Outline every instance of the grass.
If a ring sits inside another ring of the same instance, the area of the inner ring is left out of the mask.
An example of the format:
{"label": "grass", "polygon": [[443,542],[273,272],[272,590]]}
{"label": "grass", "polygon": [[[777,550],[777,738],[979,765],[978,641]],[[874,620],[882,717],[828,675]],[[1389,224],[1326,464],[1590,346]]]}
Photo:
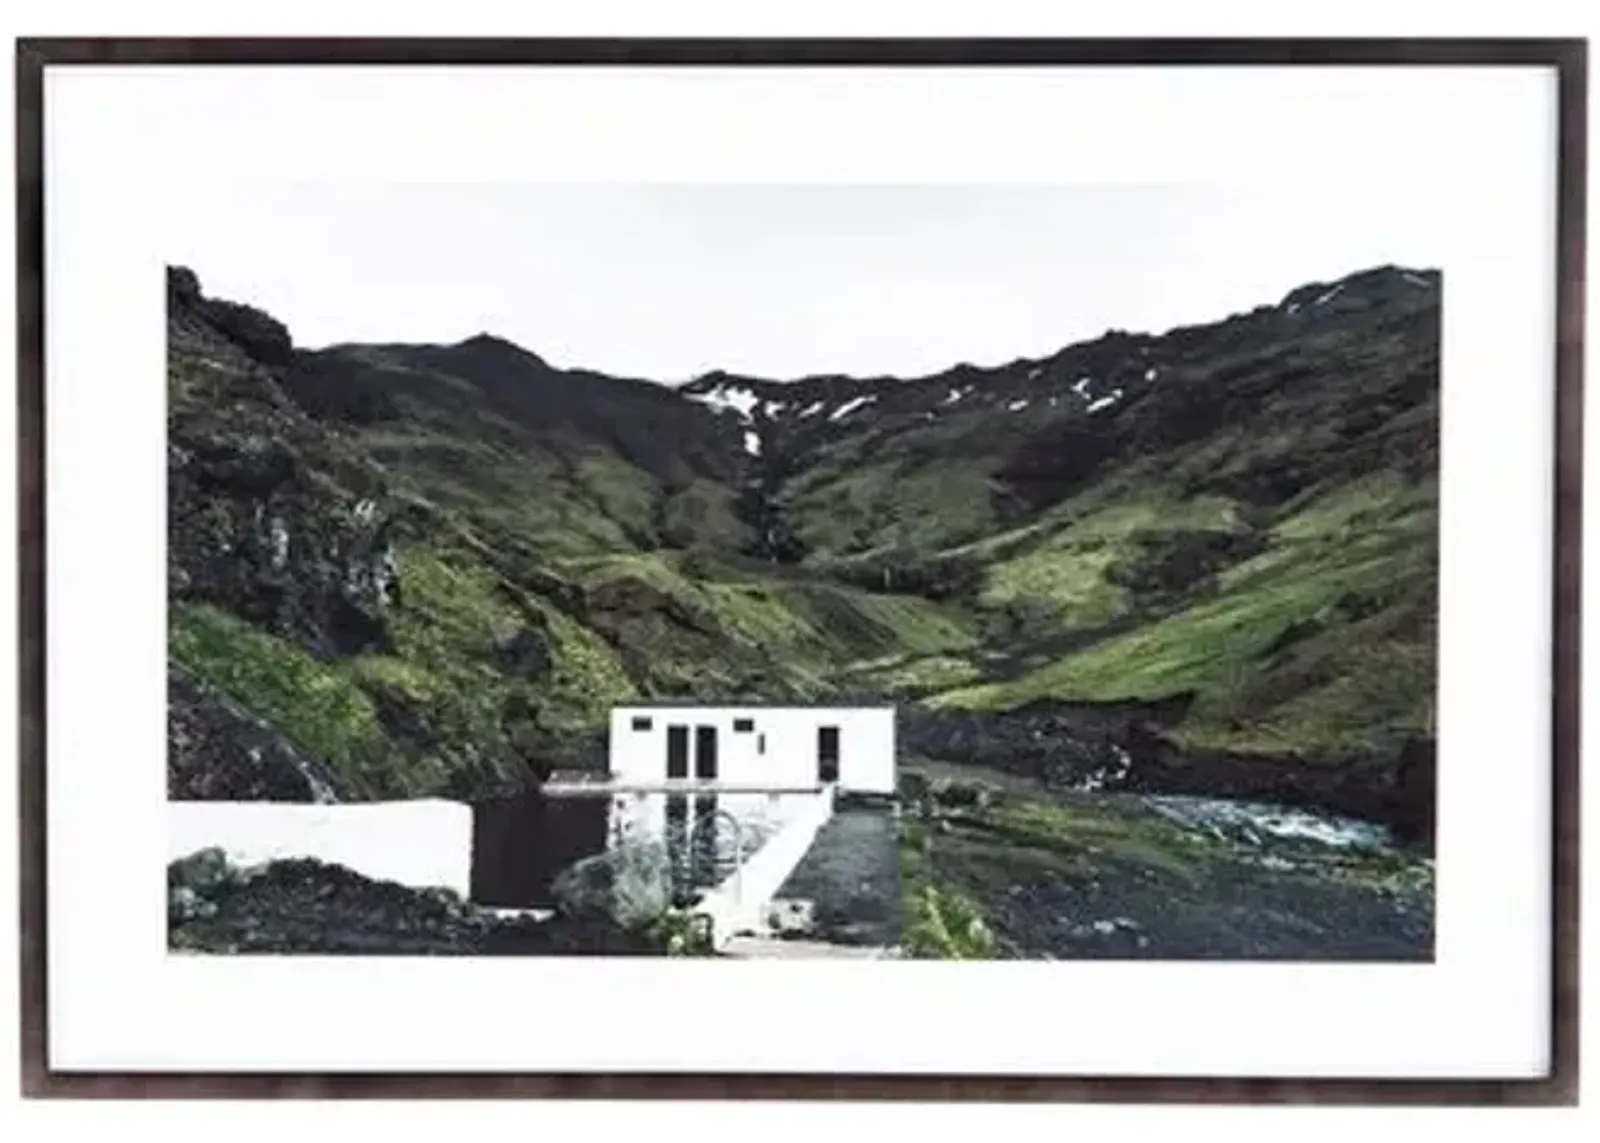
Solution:
{"label": "grass", "polygon": [[907,956],[918,959],[991,959],[997,955],[997,943],[976,902],[956,888],[935,882],[926,854],[927,829],[919,823],[904,822],[900,836],[902,947]]}
{"label": "grass", "polygon": [[[1034,790],[963,776],[955,780],[959,786],[983,790],[983,797],[972,804],[940,809],[937,818],[927,816],[930,792],[947,783],[912,765],[901,776],[924,793],[909,799],[901,819],[899,843],[905,947],[910,955],[923,958],[966,959],[1018,956],[1020,934],[1009,934],[989,919],[985,903],[1002,900],[1014,891],[1036,886],[1087,885],[1111,874],[1160,883],[1181,894],[1203,888],[1233,856],[1226,843],[1135,808],[1104,801],[1073,802]],[[1348,877],[1388,877],[1394,881],[1413,874],[1400,867],[1370,871],[1358,861],[1351,861]],[[965,776],[970,772],[962,767],[940,767]]]}
{"label": "grass", "polygon": [[745,548],[753,538],[752,529],[738,518],[736,510],[737,495],[732,489],[705,479],[698,478],[667,494],[662,504],[662,541],[677,548],[701,548],[737,551]]}
{"label": "grass", "polygon": [[680,573],[670,560],[661,553],[612,552],[566,559],[557,566],[575,582],[592,591],[606,586],[635,581],[693,610],[704,607],[704,598],[698,586]]}
{"label": "grass", "polygon": [[1102,806],[1081,806],[1015,796],[1000,799],[990,812],[993,824],[1025,846],[1068,851],[1078,857],[1078,869],[1087,869],[1091,862],[1114,861],[1144,870],[1150,870],[1186,884],[1194,884],[1201,878],[1206,858],[1218,852],[1205,837],[1155,819],[1121,814]]}
{"label": "grass", "polygon": [[909,807],[901,819],[899,844],[906,951],[914,958],[973,959],[1007,956],[1011,943],[986,918],[983,903],[1018,887],[1080,883],[1100,876],[1113,867],[1140,878],[1159,878],[1180,890],[1202,885],[1217,859],[1227,856],[1224,845],[1153,816],[1124,812],[1106,804],[1070,804],[1054,798],[1009,790],[979,781],[987,795],[980,804],[940,811],[939,826],[921,807]]}
{"label": "grass", "polygon": [[614,521],[622,532],[635,542],[649,543],[653,538],[653,519],[660,488],[651,476],[606,450],[591,448],[582,452],[572,466],[574,485],[603,518]]}
{"label": "grass", "polygon": [[1117,481],[1113,480],[1084,495],[1067,501],[1051,510],[1047,517],[1061,520],[1065,527],[1057,536],[1071,545],[1080,545],[1087,541],[1120,539],[1154,530],[1229,531],[1242,527],[1239,505],[1227,498],[1213,495],[1182,497],[1162,494],[1150,488],[1133,487],[1124,491]]}
{"label": "grass", "polygon": [[1190,531],[1237,531],[1242,527],[1236,503],[1221,497],[1201,496],[1186,499],[1157,496],[1146,492],[1134,498],[1103,504],[1104,493],[1098,490],[1052,509],[1048,520],[1020,534],[1014,532],[1010,553],[993,563],[978,604],[993,610],[1016,604],[1032,604],[1052,617],[1063,630],[1101,626],[1127,614],[1136,602],[1132,594],[1112,579],[1112,572],[1137,563],[1144,555],[1143,539],[1150,534]]}
{"label": "grass", "polygon": [[[538,598],[521,594],[462,550],[415,546],[402,549],[399,558],[400,603],[387,616],[393,649],[325,663],[299,648],[216,608],[189,604],[174,609],[170,635],[170,657],[284,732],[297,745],[327,762],[348,796],[359,798],[418,796],[471,788],[484,789],[515,781],[524,758],[544,742],[574,738],[603,728],[611,708],[639,694],[611,647],[586,627]],[[526,677],[504,669],[499,649],[512,635],[532,631],[548,646],[549,669]],[[395,730],[383,717],[385,709],[404,712],[409,730]]]}
{"label": "grass", "polygon": [[497,643],[513,634],[526,623],[526,616],[509,601],[497,576],[466,555],[427,547],[412,547],[401,551],[398,570],[402,603],[391,619],[391,629],[400,656],[443,672],[471,671],[470,665],[490,657]]}
{"label": "grass", "polygon": [[978,603],[994,610],[1010,604],[1039,600],[1062,628],[1092,627],[1111,621],[1128,609],[1129,593],[1109,580],[1108,573],[1121,562],[1126,553],[1110,545],[1074,551],[1053,547],[1037,550],[993,566]]}
{"label": "grass", "polygon": [[832,618],[832,637],[840,648],[851,648],[865,641],[855,638],[863,630],[873,632],[874,640],[883,650],[925,655],[974,647],[976,641],[969,621],[959,610],[913,596],[882,595],[831,585],[820,585],[804,592],[804,606],[821,607]]}
{"label": "grass", "polygon": [[844,676],[850,686],[891,693],[922,694],[941,691],[971,683],[982,677],[982,669],[970,659],[951,655],[908,656],[896,655],[856,664],[846,668]]}
{"label": "grass", "polygon": [[[651,673],[651,684],[663,692],[699,693],[717,685],[736,686],[739,679],[758,675],[790,695],[821,695],[836,687],[845,670],[856,664],[953,654],[976,645],[969,621],[957,609],[912,596],[880,595],[831,583],[797,583],[721,567],[707,578],[686,570],[690,562],[675,553],[656,552],[582,557],[563,560],[560,570],[590,593],[633,583],[638,589],[615,623]],[[664,613],[668,605],[678,615],[677,623]],[[680,625],[686,617],[695,629]]]}
{"label": "grass", "polygon": [[552,607],[545,612],[553,651],[554,664],[551,675],[541,686],[539,710],[546,728],[555,733],[578,734],[598,729],[605,724],[612,706],[624,704],[638,698],[638,688],[623,667],[614,649],[593,632]]}
{"label": "grass", "polygon": [[1101,702],[1156,699],[1186,693],[1199,696],[1180,734],[1190,745],[1247,749],[1358,753],[1380,748],[1392,735],[1425,725],[1431,709],[1434,659],[1432,613],[1436,591],[1434,517],[1430,489],[1380,476],[1304,502],[1276,525],[1274,547],[1221,573],[1215,595],[1007,681],[952,689],[928,700],[937,707],[982,711],[1008,709],[1033,700]]}
{"label": "grass", "polygon": [[241,619],[207,605],[187,604],[174,607],[169,616],[169,655],[174,662],[272,724],[299,747],[326,762],[346,792],[356,797],[386,797],[404,792],[397,780],[396,752],[385,735],[372,700],[345,668],[320,662],[295,645],[261,631]]}
{"label": "grass", "polygon": [[813,470],[784,493],[795,522],[795,532],[813,559],[901,548],[930,552],[972,540],[996,528],[995,487],[985,466],[969,460],[907,467],[897,463],[874,463],[869,460],[847,468],[839,456]]}
{"label": "grass", "polygon": [[920,959],[993,959],[996,955],[996,939],[985,922],[980,909],[972,900],[955,891],[925,883],[914,890],[906,902],[904,948],[909,956]]}
{"label": "grass", "polygon": [[469,435],[452,426],[413,422],[402,429],[385,427],[365,430],[359,442],[399,478],[412,483],[432,501],[491,531],[511,533],[533,542],[552,557],[630,551],[650,544],[655,492],[648,476],[620,459],[591,451],[569,461],[513,427],[479,423]]}

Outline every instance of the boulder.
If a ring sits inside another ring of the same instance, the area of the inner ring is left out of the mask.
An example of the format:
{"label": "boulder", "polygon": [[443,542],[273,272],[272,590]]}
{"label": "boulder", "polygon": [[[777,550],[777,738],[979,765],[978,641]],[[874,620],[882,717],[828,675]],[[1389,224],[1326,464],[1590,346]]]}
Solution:
{"label": "boulder", "polygon": [[172,861],[168,866],[169,891],[187,889],[200,896],[207,896],[234,883],[238,876],[221,847],[211,847]]}
{"label": "boulder", "polygon": [[603,853],[583,859],[557,875],[551,888],[560,912],[572,918],[609,920],[624,928],[633,929],[649,923],[667,911],[672,902],[668,851],[663,843],[656,841],[622,843]]}

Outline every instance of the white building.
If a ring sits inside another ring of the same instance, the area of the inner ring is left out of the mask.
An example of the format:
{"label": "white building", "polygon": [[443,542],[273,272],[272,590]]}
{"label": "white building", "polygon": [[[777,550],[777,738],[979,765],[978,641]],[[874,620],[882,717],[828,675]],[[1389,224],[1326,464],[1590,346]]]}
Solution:
{"label": "white building", "polygon": [[636,705],[612,709],[609,746],[611,781],[651,784],[674,780],[697,780],[735,787],[805,790],[831,785],[842,791],[893,794],[896,775],[895,708],[891,705],[860,707],[749,705],[730,706],[688,703]]}

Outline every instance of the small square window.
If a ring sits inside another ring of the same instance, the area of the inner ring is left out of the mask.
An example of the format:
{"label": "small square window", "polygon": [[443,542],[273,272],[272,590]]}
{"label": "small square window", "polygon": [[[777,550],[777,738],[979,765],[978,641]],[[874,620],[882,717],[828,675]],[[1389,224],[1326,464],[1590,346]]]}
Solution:
{"label": "small square window", "polygon": [[754,731],[754,721],[750,718],[736,718],[733,722],[733,730],[737,733],[749,733]]}
{"label": "small square window", "polygon": [[647,716],[637,716],[632,719],[632,729],[635,731],[648,731],[652,729],[653,722],[651,718]]}

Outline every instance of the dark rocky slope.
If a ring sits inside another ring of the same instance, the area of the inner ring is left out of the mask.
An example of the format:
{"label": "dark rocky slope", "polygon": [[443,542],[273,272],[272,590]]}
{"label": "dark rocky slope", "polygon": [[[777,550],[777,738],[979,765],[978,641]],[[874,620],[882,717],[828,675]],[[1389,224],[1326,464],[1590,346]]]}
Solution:
{"label": "dark rocky slope", "polygon": [[225,801],[338,802],[335,780],[320,763],[289,742],[282,733],[214,689],[196,681],[180,668],[168,669],[169,732],[168,739],[168,798],[174,800]]}
{"label": "dark rocky slope", "polygon": [[311,860],[280,861],[249,870],[230,866],[218,851],[205,851],[173,864],[168,869],[169,945],[174,951],[193,952],[430,955],[657,955],[662,943],[647,932],[629,930],[595,917],[534,917],[481,908],[444,891],[426,892],[368,878],[347,869]]}

